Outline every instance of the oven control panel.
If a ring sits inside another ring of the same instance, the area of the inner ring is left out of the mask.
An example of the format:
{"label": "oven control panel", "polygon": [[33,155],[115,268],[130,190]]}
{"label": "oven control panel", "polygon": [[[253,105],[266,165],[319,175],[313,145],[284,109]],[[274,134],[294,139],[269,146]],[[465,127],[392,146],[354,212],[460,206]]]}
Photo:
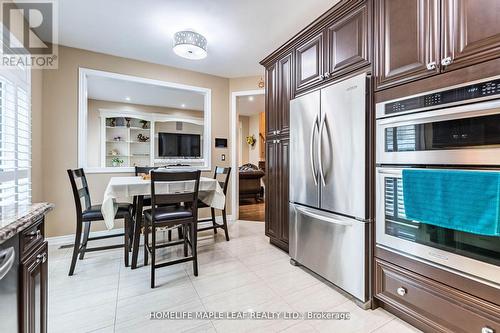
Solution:
{"label": "oven control panel", "polygon": [[500,79],[497,79],[488,81],[464,86],[451,89],[403,99],[385,104],[384,112],[386,115],[442,105],[463,101],[468,101],[484,97],[498,95],[500,98]]}

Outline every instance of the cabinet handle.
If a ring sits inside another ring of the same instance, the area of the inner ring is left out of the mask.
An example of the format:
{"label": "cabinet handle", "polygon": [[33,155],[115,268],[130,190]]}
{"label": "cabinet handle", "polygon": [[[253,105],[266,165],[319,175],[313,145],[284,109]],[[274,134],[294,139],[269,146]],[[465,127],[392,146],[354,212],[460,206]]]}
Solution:
{"label": "cabinet handle", "polygon": [[403,296],[405,295],[407,291],[406,290],[404,287],[399,287],[397,290],[398,295]]}
{"label": "cabinet handle", "polygon": [[280,134],[280,130],[277,130],[276,133],[277,134],[279,135]]}
{"label": "cabinet handle", "polygon": [[42,261],[40,262],[45,263],[47,259],[47,257],[46,253],[42,253],[44,254],[38,254],[36,258],[37,258],[37,262],[38,262]]}
{"label": "cabinet handle", "polygon": [[452,58],[450,57],[445,57],[447,58],[443,58],[441,61],[441,65],[446,66],[450,65],[452,62]]}
{"label": "cabinet handle", "polygon": [[427,69],[430,70],[434,70],[436,67],[436,62],[434,61],[429,63],[426,66]]}
{"label": "cabinet handle", "polygon": [[491,328],[484,326],[486,327],[482,327],[481,332],[482,333],[494,333],[495,331]]}
{"label": "cabinet handle", "polygon": [[280,142],[280,140],[276,140],[276,143],[279,144]]}
{"label": "cabinet handle", "polygon": [[319,76],[320,80],[324,80],[325,78],[326,77],[322,74]]}
{"label": "cabinet handle", "polygon": [[325,78],[329,78],[330,77],[330,73],[329,72],[325,72],[324,75]]}

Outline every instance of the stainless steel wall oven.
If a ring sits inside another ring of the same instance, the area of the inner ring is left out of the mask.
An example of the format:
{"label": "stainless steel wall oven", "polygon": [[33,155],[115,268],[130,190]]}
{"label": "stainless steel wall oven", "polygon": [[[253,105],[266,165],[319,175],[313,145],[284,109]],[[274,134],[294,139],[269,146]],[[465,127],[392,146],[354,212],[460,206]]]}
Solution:
{"label": "stainless steel wall oven", "polygon": [[476,172],[483,172],[487,171],[500,172],[500,78],[497,77],[384,102],[376,105],[376,234],[377,246],[438,266],[500,288],[500,237],[496,235],[483,235],[441,227],[406,218],[402,174],[404,169],[412,168],[465,170]]}

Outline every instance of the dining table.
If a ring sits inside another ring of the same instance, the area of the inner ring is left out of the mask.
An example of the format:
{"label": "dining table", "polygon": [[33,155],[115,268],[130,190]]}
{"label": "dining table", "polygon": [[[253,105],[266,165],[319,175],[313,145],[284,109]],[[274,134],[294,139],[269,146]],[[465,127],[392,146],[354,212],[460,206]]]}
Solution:
{"label": "dining table", "polygon": [[[129,176],[121,177],[111,177],[105,191],[101,209],[102,214],[107,228],[111,230],[114,226],[114,218],[118,208],[117,199],[126,200],[133,200],[135,204],[135,213],[133,229],[132,256],[131,269],[137,268],[137,261],[139,249],[139,244],[142,224],[143,206],[144,197],[151,195],[151,181],[141,176]],[[221,210],[225,208],[225,195],[218,181],[214,178],[200,177],[199,190],[198,196],[201,201],[210,207]],[[177,181],[173,182],[155,182],[155,194],[172,194],[192,191],[194,188],[194,181]]]}

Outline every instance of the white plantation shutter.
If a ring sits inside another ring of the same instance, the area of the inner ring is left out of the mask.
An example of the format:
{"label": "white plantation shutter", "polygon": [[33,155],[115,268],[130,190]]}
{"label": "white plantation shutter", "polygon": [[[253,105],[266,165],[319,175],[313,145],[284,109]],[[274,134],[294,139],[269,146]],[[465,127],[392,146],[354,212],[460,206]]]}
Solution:
{"label": "white plantation shutter", "polygon": [[3,211],[18,204],[31,204],[31,109],[30,72],[29,68],[21,67],[10,68],[0,67],[0,207]]}

